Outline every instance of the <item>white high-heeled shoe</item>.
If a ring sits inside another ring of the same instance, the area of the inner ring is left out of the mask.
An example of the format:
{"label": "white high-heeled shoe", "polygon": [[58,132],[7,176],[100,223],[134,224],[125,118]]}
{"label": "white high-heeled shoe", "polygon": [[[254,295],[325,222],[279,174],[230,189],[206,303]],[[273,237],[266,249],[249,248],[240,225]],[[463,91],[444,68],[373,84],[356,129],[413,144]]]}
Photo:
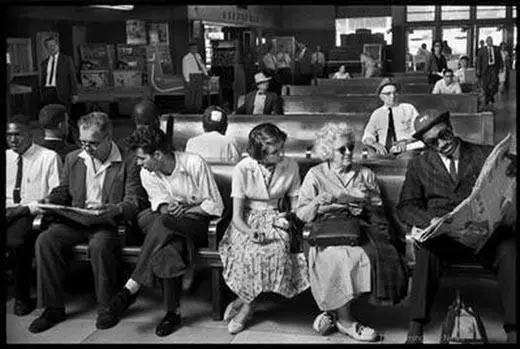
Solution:
{"label": "white high-heeled shoe", "polygon": [[236,334],[240,332],[245,328],[246,322],[250,320],[252,318],[253,310],[251,307],[248,314],[244,317],[243,321],[237,321],[235,317],[234,316],[228,324],[228,332],[231,334]]}
{"label": "white high-heeled shoe", "polygon": [[223,318],[224,321],[229,321],[237,315],[241,308],[243,304],[244,303],[240,303],[235,300],[228,304],[224,313]]}

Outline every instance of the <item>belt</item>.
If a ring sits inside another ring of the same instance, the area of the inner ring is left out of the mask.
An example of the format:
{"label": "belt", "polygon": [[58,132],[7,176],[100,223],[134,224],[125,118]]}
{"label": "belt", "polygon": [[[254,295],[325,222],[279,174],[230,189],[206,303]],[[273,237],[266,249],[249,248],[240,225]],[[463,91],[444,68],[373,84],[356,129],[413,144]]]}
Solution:
{"label": "belt", "polygon": [[250,201],[246,201],[245,203],[245,207],[253,210],[257,210],[278,209],[278,199],[273,199],[271,200],[262,201],[260,200]]}

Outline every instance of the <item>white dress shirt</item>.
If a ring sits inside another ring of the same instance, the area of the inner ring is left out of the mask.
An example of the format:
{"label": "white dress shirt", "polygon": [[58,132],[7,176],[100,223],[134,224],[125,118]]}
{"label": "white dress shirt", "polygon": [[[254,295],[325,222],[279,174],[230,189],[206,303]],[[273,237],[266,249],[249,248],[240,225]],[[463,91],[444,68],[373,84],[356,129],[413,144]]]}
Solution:
{"label": "white dress shirt", "polygon": [[155,211],[162,204],[169,204],[176,201],[191,204],[200,205],[201,209],[210,215],[215,216],[221,216],[224,207],[222,199],[218,188],[211,170],[205,161],[199,155],[188,153],[175,151],[175,167],[171,175],[165,175],[159,172],[151,172],[143,168],[141,169],[140,174],[142,184],[146,191],[151,205],[151,209]]}
{"label": "white dress shirt", "polygon": [[261,94],[259,94],[259,91],[257,91],[254,101],[253,115],[263,115],[265,106],[266,95],[265,93]]}
{"label": "white dress shirt", "polygon": [[323,53],[324,52],[314,52],[311,56],[311,64],[315,64],[317,63],[324,66],[325,64],[325,57]]}
{"label": "white dress shirt", "polygon": [[104,163],[92,157],[84,150],[77,155],[82,158],[83,157],[86,168],[85,182],[86,194],[85,206],[88,207],[94,205],[102,205],[102,191],[107,170],[113,162],[121,162],[122,160],[121,154],[116,144],[112,141],[111,151]]}
{"label": "white dress shirt", "polygon": [[217,131],[213,131],[209,132],[205,132],[188,140],[186,146],[186,152],[198,154],[206,160],[217,160],[233,162],[238,162],[240,158],[235,142],[232,138]]}
{"label": "white dress shirt", "polygon": [[[395,131],[397,141],[411,139],[413,134],[415,133],[414,125],[414,121],[418,114],[416,108],[412,105],[408,103],[400,103],[396,106],[392,107],[392,111]],[[362,139],[363,144],[369,138],[370,138],[385,146],[388,127],[389,108],[384,105],[377,109],[372,113],[366,126],[364,132]]]}
{"label": "white dress shirt", "polygon": [[[47,66],[47,72],[46,77],[47,77],[45,86],[48,87],[56,87],[56,82],[57,66],[59,54],[59,52],[54,56],[54,60],[53,61],[53,56],[49,56],[49,58]],[[54,64],[54,68],[52,76],[51,77],[52,63]]]}
{"label": "white dress shirt", "polygon": [[447,85],[444,79],[441,79],[436,82],[432,91],[432,94],[461,94],[462,92],[460,85],[458,82],[454,81],[449,85]]}
{"label": "white dress shirt", "polygon": [[290,68],[291,66],[291,60],[290,55],[284,52],[280,52],[276,55],[277,63],[277,67],[278,69],[283,68]]}
{"label": "white dress shirt", "polygon": [[[459,161],[460,155],[459,157],[460,151],[460,144],[459,144],[453,155],[453,159],[455,163],[455,169],[458,175],[459,171]],[[451,159],[439,152],[437,152],[441,160],[449,173],[450,171],[450,163]]]}
{"label": "white dress shirt", "polygon": [[[45,197],[51,192],[53,188],[59,185],[59,178],[62,165],[59,155],[54,151],[33,143],[22,155],[22,180],[20,190],[21,201],[20,204],[25,205],[41,199]],[[13,192],[16,182],[16,176],[18,168],[18,153],[9,148],[5,153],[6,155],[6,185],[5,189],[6,199],[6,207],[13,206]]]}
{"label": "white dress shirt", "polygon": [[[207,71],[202,60],[202,56],[198,53],[194,54],[190,52],[185,55],[182,60],[182,70],[184,79],[186,82],[190,82],[189,74],[198,74],[202,73],[203,74],[208,75]],[[198,67],[200,63],[200,68]],[[197,60],[199,63],[198,65]]]}

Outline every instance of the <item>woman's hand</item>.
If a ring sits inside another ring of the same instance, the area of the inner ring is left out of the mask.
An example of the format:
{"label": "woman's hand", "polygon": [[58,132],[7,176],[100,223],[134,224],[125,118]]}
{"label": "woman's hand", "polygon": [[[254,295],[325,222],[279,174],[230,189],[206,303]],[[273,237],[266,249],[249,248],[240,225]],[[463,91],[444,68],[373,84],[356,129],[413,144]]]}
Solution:
{"label": "woman's hand", "polygon": [[327,192],[324,192],[320,194],[314,199],[315,204],[319,206],[329,205],[336,201],[336,198],[331,194]]}

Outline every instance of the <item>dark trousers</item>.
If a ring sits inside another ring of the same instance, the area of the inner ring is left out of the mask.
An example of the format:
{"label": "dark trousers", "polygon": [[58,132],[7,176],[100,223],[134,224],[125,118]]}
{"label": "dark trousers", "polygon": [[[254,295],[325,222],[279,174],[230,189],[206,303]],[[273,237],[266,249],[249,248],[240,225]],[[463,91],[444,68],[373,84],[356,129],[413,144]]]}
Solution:
{"label": "dark trousers", "polygon": [[439,237],[420,247],[416,245],[416,262],[413,274],[410,303],[411,309],[411,319],[425,324],[429,322],[431,309],[438,286],[445,266],[455,262],[472,261],[479,262],[494,272],[498,280],[500,295],[505,316],[504,329],[516,328],[516,241],[509,227],[500,227],[479,254],[474,254],[472,250],[465,246],[446,236]]}
{"label": "dark trousers", "polygon": [[184,84],[185,88],[185,112],[190,113],[197,114],[201,112],[203,101],[203,90],[206,79],[206,76],[203,74],[190,74],[190,81]]}
{"label": "dark trousers", "polygon": [[489,66],[486,71],[482,75],[482,87],[484,91],[485,95],[485,102],[486,104],[490,102],[495,102],[494,96],[498,91],[498,87],[499,83],[498,78],[498,69],[494,66]]}
{"label": "dark trousers", "polygon": [[6,233],[7,242],[6,246],[9,252],[13,254],[14,270],[14,277],[15,299],[28,301],[30,297],[30,290],[32,279],[32,262],[34,255],[34,244],[38,233],[32,229],[32,225],[33,217],[29,214],[25,214],[14,218],[8,222]]}
{"label": "dark trousers", "polygon": [[[166,244],[171,244],[185,260],[188,253],[185,236],[190,238],[196,247],[203,246],[207,238],[207,232],[209,220],[186,216],[177,218],[167,214],[163,214],[147,209],[139,214],[138,220],[138,224],[141,230],[146,234],[137,263],[131,278],[135,281],[142,285],[151,286],[155,278],[152,268],[151,262],[154,254],[160,247]],[[182,276],[179,277],[162,279],[165,305],[167,311],[175,310],[179,305],[182,288]]]}
{"label": "dark trousers", "polygon": [[116,294],[118,277],[121,272],[120,267],[120,239],[117,235],[115,227],[105,226],[86,227],[61,223],[57,223],[52,225],[38,236],[35,247],[37,264],[37,286],[38,302],[40,307],[51,307],[55,308],[64,307],[64,282],[70,256],[73,246],[88,241],[90,261],[93,271],[96,297],[100,311],[105,309],[112,297]]}

